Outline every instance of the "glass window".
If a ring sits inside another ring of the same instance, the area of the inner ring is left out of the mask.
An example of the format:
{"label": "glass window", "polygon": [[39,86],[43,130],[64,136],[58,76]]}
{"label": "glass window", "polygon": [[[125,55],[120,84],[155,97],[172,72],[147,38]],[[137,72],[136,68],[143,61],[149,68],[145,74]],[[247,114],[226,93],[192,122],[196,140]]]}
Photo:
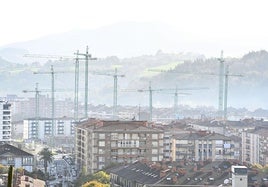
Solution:
{"label": "glass window", "polygon": [[152,134],[152,139],[158,139],[158,134]]}
{"label": "glass window", "polygon": [[99,135],[99,139],[105,139],[105,134],[104,133],[100,133]]}
{"label": "glass window", "polygon": [[105,146],[105,141],[99,141],[99,146]]}

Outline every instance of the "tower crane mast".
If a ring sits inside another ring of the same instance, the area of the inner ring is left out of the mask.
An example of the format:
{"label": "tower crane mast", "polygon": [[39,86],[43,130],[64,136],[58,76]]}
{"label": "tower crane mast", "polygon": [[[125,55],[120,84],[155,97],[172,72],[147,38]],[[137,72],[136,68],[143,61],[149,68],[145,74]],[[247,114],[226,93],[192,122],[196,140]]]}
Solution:
{"label": "tower crane mast", "polygon": [[[151,80],[149,83],[149,88],[147,89],[139,89],[136,91],[141,92],[149,92],[149,121],[152,121],[153,107],[153,92],[157,92],[170,91],[175,91],[175,96],[177,92],[177,96],[178,94],[177,90],[194,90],[209,89],[205,87],[193,88],[177,88],[176,86],[176,89],[165,89],[167,88],[161,89],[152,89],[151,84]],[[176,98],[175,100],[177,100]]]}
{"label": "tower crane mast", "polygon": [[80,52],[75,53],[75,55],[80,56],[84,56],[85,60],[85,101],[84,106],[85,104],[84,108],[85,106],[84,110],[85,114],[85,118],[88,118],[88,75],[89,71],[88,70],[88,66],[89,60],[97,60],[97,58],[93,58],[91,54],[89,54],[88,49],[88,45],[86,48],[86,53],[78,53]]}
{"label": "tower crane mast", "polygon": [[[39,116],[40,118],[39,113],[39,100],[40,90],[38,88],[38,83],[36,83],[36,85],[35,90],[23,90],[23,93],[34,92],[35,92],[35,123],[37,127],[39,124]],[[38,137],[38,134],[37,135]]]}
{"label": "tower crane mast", "polygon": [[237,77],[243,77],[243,75],[239,74],[230,74],[229,71],[229,66],[224,64],[225,61],[223,57],[223,51],[221,51],[221,58],[218,59],[219,63],[219,73],[199,73],[183,72],[171,71],[154,69],[150,69],[149,71],[158,72],[163,72],[181,74],[201,75],[209,76],[210,75],[219,77],[219,83],[218,102],[218,111],[219,117],[224,118],[222,119],[227,120],[227,111],[228,91],[228,80],[230,76]]}
{"label": "tower crane mast", "polygon": [[114,79],[113,97],[113,119],[116,119],[117,113],[117,109],[118,93],[118,77],[125,77],[125,75],[123,74],[118,74],[117,72],[117,68],[115,68],[115,70],[113,74],[109,73],[103,73],[93,72],[93,74],[99,75],[112,76]]}
{"label": "tower crane mast", "polygon": [[222,116],[223,115],[223,111],[224,97],[225,99],[224,94],[224,66],[223,51],[221,51],[221,58],[218,59],[219,63],[220,63],[219,66],[219,75],[218,73],[219,79],[219,89],[218,92],[219,90],[218,98],[219,96],[218,101],[218,108],[219,116]]}
{"label": "tower crane mast", "polygon": [[[39,90],[38,87],[38,83],[36,83],[36,85],[35,90],[23,90],[23,93],[27,93],[34,92],[35,94],[35,123],[37,127],[39,124],[40,113],[38,112],[40,111],[39,98],[41,92],[48,92],[48,90]],[[38,133],[37,136],[38,138]]]}
{"label": "tower crane mast", "polygon": [[55,72],[52,64],[50,70],[51,71],[42,71],[34,72],[34,74],[51,74],[51,104],[52,108],[51,113],[52,129],[52,142],[54,139],[54,131],[55,123],[54,125],[55,115],[55,74],[62,73],[68,73],[70,72],[60,71]]}

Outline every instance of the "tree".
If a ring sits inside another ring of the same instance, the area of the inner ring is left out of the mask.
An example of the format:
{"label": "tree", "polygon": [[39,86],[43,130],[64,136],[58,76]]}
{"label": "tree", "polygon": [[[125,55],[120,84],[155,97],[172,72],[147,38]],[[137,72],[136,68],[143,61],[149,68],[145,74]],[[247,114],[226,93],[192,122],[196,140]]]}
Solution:
{"label": "tree", "polygon": [[106,173],[104,171],[100,171],[98,172],[94,174],[93,173],[93,178],[97,181],[103,184],[109,184],[110,180],[110,176]]}
{"label": "tree", "polygon": [[105,185],[97,181],[90,181],[86,183],[81,187],[105,187]]}
{"label": "tree", "polygon": [[47,171],[48,163],[51,163],[52,161],[52,157],[53,155],[51,151],[47,148],[43,148],[39,153],[40,157],[41,155],[40,160],[43,160],[44,164],[45,174],[47,174]]}
{"label": "tree", "polygon": [[75,186],[90,187],[94,186],[99,187],[106,187],[110,186],[110,175],[103,171],[99,171],[99,172],[92,174],[86,175],[82,175],[76,180],[75,185]]}

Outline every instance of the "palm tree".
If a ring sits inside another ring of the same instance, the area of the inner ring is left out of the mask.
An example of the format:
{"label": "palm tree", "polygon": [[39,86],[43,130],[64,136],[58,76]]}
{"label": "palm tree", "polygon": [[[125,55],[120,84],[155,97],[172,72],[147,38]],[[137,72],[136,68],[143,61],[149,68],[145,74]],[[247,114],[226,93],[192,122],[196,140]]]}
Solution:
{"label": "palm tree", "polygon": [[39,153],[40,157],[41,155],[40,160],[43,160],[44,164],[45,174],[47,174],[47,171],[48,163],[51,163],[52,161],[52,157],[53,155],[51,151],[47,148],[43,148]]}

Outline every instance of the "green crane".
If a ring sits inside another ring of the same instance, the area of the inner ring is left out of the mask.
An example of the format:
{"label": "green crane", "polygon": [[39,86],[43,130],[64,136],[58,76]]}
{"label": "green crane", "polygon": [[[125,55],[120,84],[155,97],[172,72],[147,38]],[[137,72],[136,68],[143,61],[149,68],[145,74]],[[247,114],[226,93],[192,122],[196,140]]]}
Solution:
{"label": "green crane", "polygon": [[84,56],[85,58],[85,99],[84,108],[85,106],[84,110],[85,116],[83,117],[88,118],[88,75],[89,71],[88,70],[88,66],[89,60],[97,60],[97,58],[92,58],[92,56],[93,55],[89,54],[88,49],[88,45],[86,48],[86,53],[80,53],[78,52],[74,54],[77,55],[77,59],[78,57],[79,56]]}
{"label": "green crane", "polygon": [[[35,124],[37,127],[38,130],[38,128],[40,115],[39,117],[39,100],[40,92],[41,92],[38,88],[38,83],[36,83],[36,85],[35,90],[23,90],[23,93],[34,92],[35,94]],[[38,132],[37,130],[37,134],[36,136],[38,137]]]}
{"label": "green crane", "polygon": [[54,69],[52,64],[51,67],[50,71],[46,72],[45,71],[43,72],[34,72],[34,74],[51,74],[51,104],[52,108],[51,113],[51,121],[52,125],[51,132],[52,140],[54,137],[54,126],[55,110],[55,91],[54,86],[55,74]]}
{"label": "green crane", "polygon": [[[78,105],[79,101],[78,103],[79,86],[79,60],[78,55],[76,56],[75,61],[75,90],[74,105],[74,118],[77,123],[78,120],[79,109]],[[77,54],[78,54],[79,54],[79,50],[77,50]]]}
{"label": "green crane", "polygon": [[123,74],[118,74],[117,72],[117,68],[115,68],[115,70],[113,74],[109,73],[105,73],[93,72],[93,74],[102,75],[108,76],[112,76],[114,79],[113,97],[113,119],[116,119],[117,117],[117,109],[118,93],[118,77],[125,77],[125,75]]}
{"label": "green crane", "polygon": [[[188,88],[181,88],[171,89],[167,88],[159,89],[152,89],[151,84],[151,80],[149,83],[149,88],[147,89],[140,89],[136,91],[141,92],[149,92],[149,121],[152,121],[153,109],[153,92],[157,92],[170,91],[175,91],[175,99],[174,99],[176,103],[178,101],[177,96],[178,98],[178,90],[194,90],[209,89],[205,87]],[[174,105],[175,107],[175,104]]]}
{"label": "green crane", "polygon": [[34,74],[51,74],[51,120],[52,126],[51,130],[52,142],[54,139],[54,135],[55,127],[54,129],[55,125],[54,123],[55,117],[55,74],[62,73],[69,73],[71,72],[67,72],[61,71],[63,72],[57,71],[59,72],[54,72],[54,69],[52,64],[50,70],[51,71],[44,71],[34,72]]}
{"label": "green crane", "polygon": [[243,75],[239,74],[230,74],[229,71],[229,66],[224,64],[225,61],[223,57],[223,50],[221,53],[221,58],[218,59],[219,63],[219,73],[196,73],[184,72],[180,72],[169,70],[163,70],[153,69],[149,69],[149,71],[156,72],[168,73],[183,74],[195,75],[208,76],[212,75],[213,76],[217,76],[219,77],[218,104],[218,113],[219,117],[225,120],[227,120],[227,110],[228,90],[228,80],[230,76],[239,77],[243,77]]}
{"label": "green crane", "polygon": [[218,101],[218,110],[219,116],[223,116],[223,112],[224,98],[225,98],[224,93],[224,66],[223,51],[221,51],[221,58],[218,59],[219,63],[220,63],[219,66],[219,75],[218,73],[219,79],[219,88],[218,92],[219,90]]}

